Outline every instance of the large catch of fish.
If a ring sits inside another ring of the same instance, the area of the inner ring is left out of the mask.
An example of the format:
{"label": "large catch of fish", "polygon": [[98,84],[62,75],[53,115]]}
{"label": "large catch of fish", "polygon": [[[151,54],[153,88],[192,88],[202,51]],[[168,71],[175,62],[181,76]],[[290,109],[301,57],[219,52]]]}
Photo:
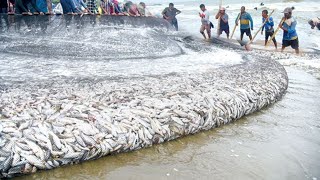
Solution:
{"label": "large catch of fish", "polygon": [[230,67],[214,69],[210,72],[198,74],[186,74],[182,75],[172,74],[166,76],[125,79],[115,82],[110,81],[100,82],[92,86],[78,88],[70,86],[66,88],[34,89],[11,89],[1,93],[0,98],[0,178],[9,177],[32,173],[38,170],[49,170],[61,166],[99,158],[106,155],[135,150],[178,138],[190,134],[194,134],[203,130],[208,130],[229,123],[249,114],[259,110],[281,99],[285,93],[288,86],[288,78],[285,69],[277,62],[270,60],[258,60]]}

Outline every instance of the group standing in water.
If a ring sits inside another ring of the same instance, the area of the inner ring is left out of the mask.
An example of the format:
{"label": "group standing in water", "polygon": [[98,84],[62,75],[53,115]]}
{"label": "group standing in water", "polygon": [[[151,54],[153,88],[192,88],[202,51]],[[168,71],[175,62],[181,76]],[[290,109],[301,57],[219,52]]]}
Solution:
{"label": "group standing in water", "polygon": [[[294,49],[297,54],[299,53],[299,43],[298,36],[296,30],[297,21],[295,19],[292,15],[292,11],[294,8],[288,7],[282,12],[284,15],[276,31],[274,29],[275,24],[273,18],[269,14],[268,10],[262,10],[262,27],[261,35],[265,34],[265,38],[264,45],[267,46],[269,41],[273,41],[274,46],[277,50],[277,42],[275,36],[278,30],[282,28],[283,32],[282,46],[281,51],[290,46]],[[246,8],[243,5],[240,12],[237,17],[235,21],[235,26],[234,30],[240,25],[240,41],[242,41],[245,33],[249,37],[250,41],[247,45],[248,45],[253,41],[253,37],[251,31],[253,31],[253,20],[250,14],[246,12]],[[204,4],[200,4],[200,10],[199,15],[201,22],[200,32],[205,39],[211,39],[211,29],[213,26],[210,20],[210,13],[206,8]],[[218,12],[215,17],[219,22],[217,36],[219,37],[224,31],[228,39],[230,38],[229,18],[228,14],[226,12],[226,8],[220,7]],[[178,24],[176,16],[182,12],[173,7],[175,6],[171,2],[168,7],[162,13],[164,19],[168,20],[171,25],[174,26],[177,31],[178,29]],[[308,21],[312,29],[316,27],[320,29],[320,19],[318,18]],[[232,31],[231,38],[232,38],[234,31]]]}
{"label": "group standing in water", "polygon": [[[100,6],[98,7],[95,5],[97,4],[96,0],[87,0],[85,4],[82,0],[60,0],[62,6],[63,12],[63,14],[74,14],[85,13],[94,14],[115,15],[137,16],[152,16],[152,15],[148,10],[145,3],[143,2],[138,3],[140,4],[136,4],[131,1],[126,1],[123,3],[121,3],[117,0],[100,0]],[[79,1],[75,3],[74,4],[75,1]]]}
{"label": "group standing in water", "polygon": [[[57,12],[56,14],[69,14],[74,15],[87,13],[88,14],[97,14],[116,15],[139,16],[153,16],[148,10],[145,3],[143,2],[136,4],[131,1],[126,1],[123,3],[121,3],[117,0],[84,0],[66,0],[60,0],[59,6],[61,7],[61,12]],[[53,14],[52,4],[51,0],[0,0],[0,13],[16,14],[31,15],[36,15]],[[101,4],[98,7],[97,4]]]}
{"label": "group standing in water", "polygon": [[[283,33],[282,46],[281,51],[290,46],[294,49],[297,54],[299,53],[299,43],[298,36],[296,30],[297,21],[295,19],[292,15],[292,10],[295,8],[288,7],[283,11],[284,15],[277,29],[282,29]],[[240,41],[242,41],[245,33],[249,37],[250,41],[248,44],[252,42],[253,40],[251,31],[253,31],[253,20],[250,14],[246,11],[243,5],[240,12],[237,17],[235,21],[235,26],[234,31],[240,23]],[[277,50],[277,42],[275,37],[274,22],[273,18],[268,14],[268,10],[262,10],[262,26],[261,35],[265,34],[265,38],[264,45],[267,46],[269,41],[273,41],[275,47]],[[229,17],[224,7],[220,7],[218,12],[215,18],[219,21],[217,36],[219,37],[224,31],[228,39],[230,38]],[[211,30],[208,25],[210,22],[209,17],[209,13],[204,4],[201,4],[200,7],[201,13],[200,11],[201,25],[200,32],[205,39],[210,39],[211,35]],[[320,26],[319,19],[314,20],[309,22],[312,28]],[[232,38],[234,32],[233,30],[231,37]],[[207,37],[205,35],[204,31],[206,31]]]}

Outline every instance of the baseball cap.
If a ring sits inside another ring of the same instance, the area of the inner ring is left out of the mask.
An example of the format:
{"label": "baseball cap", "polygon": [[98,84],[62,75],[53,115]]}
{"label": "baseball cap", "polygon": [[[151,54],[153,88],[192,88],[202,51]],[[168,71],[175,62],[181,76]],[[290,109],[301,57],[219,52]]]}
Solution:
{"label": "baseball cap", "polygon": [[221,6],[220,10],[226,10],[226,8],[222,7]]}

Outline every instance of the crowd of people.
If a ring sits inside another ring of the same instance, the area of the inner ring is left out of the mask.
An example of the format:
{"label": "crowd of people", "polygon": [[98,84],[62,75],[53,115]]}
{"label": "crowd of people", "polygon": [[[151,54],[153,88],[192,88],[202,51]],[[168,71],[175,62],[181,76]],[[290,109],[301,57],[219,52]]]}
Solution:
{"label": "crowd of people", "polygon": [[39,14],[43,15],[43,14],[52,12],[52,5],[51,0],[0,0],[0,13],[17,14],[28,14],[30,15],[35,14]]}
{"label": "crowd of people", "polygon": [[[153,16],[148,10],[145,3],[143,2],[136,4],[131,1],[126,1],[123,3],[118,2],[118,0],[60,0],[60,5],[63,11],[56,13],[71,14],[81,14],[85,13],[92,14],[101,14],[116,15],[139,16]],[[0,0],[0,13],[32,15],[41,14],[39,15],[48,14],[53,14],[52,4],[51,0]],[[99,4],[99,6],[96,5]]]}

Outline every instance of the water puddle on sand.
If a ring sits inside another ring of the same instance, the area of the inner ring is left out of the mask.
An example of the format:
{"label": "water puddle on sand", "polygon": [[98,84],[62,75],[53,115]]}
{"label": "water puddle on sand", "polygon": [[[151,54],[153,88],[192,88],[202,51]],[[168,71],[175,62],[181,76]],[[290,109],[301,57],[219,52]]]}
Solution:
{"label": "water puddle on sand", "polygon": [[283,99],[272,106],[229,125],[176,140],[137,151],[110,156],[76,165],[67,166],[48,171],[41,171],[31,175],[15,178],[19,179],[140,179],[213,179],[320,179],[320,173],[320,96],[320,81],[305,72],[287,68],[290,81],[288,92]]}

